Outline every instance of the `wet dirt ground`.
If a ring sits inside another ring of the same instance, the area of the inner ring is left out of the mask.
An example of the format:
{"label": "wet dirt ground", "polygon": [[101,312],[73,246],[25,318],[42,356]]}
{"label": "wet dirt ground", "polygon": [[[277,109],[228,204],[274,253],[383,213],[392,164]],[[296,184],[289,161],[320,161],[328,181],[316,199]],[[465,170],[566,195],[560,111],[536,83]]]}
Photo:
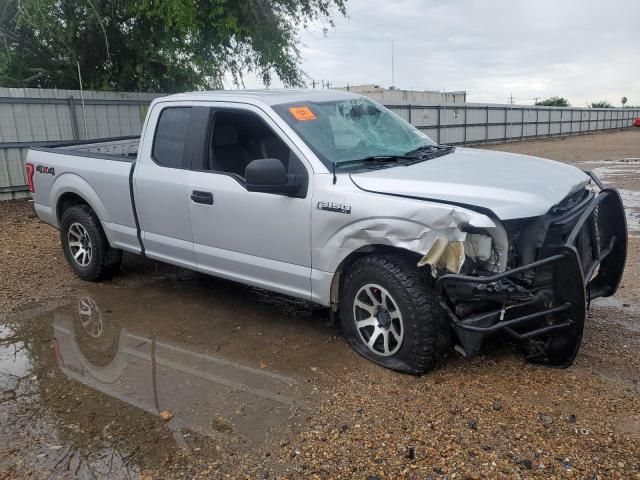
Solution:
{"label": "wet dirt ground", "polygon": [[591,309],[581,350],[573,367],[561,371],[527,364],[515,346],[498,339],[484,346],[480,356],[468,361],[452,355],[442,367],[420,378],[401,375],[372,365],[347,348],[336,328],[327,326],[328,311],[309,304],[248,287],[127,256],[121,273],[103,284],[84,284],[70,273],[61,254],[57,232],[33,219],[28,202],[0,203],[0,478],[357,478],[361,479],[430,478],[640,478],[640,251],[637,197],[640,185],[640,128],[636,131],[510,144],[491,147],[568,161],[597,172],[606,181],[623,189],[631,231],[628,264],[622,286],[615,298],[596,300]]}

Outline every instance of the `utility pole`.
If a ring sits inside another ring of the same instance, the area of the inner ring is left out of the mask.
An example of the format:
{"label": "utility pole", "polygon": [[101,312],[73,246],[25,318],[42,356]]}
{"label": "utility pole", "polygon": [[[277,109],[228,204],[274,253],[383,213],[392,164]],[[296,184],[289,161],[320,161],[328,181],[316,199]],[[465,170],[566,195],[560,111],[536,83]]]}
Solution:
{"label": "utility pole", "polygon": [[394,40],[392,40],[391,43],[391,86],[394,87],[395,85],[394,63]]}
{"label": "utility pole", "polygon": [[316,81],[314,80],[312,80],[312,88],[315,89],[316,87]]}
{"label": "utility pole", "polygon": [[514,100],[513,95],[511,92],[509,99],[509,103],[513,105],[514,104]]}

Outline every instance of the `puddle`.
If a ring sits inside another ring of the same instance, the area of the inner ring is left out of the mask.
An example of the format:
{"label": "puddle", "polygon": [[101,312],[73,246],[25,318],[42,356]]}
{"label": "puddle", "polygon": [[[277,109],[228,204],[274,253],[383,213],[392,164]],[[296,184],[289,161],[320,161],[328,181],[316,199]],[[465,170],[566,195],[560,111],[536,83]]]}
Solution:
{"label": "puddle", "polygon": [[[609,184],[619,189],[622,197],[626,213],[628,228],[630,232],[636,233],[640,233],[640,159],[636,158],[628,158],[624,159],[601,162],[592,161],[586,162],[581,162],[581,165],[590,165],[587,169],[592,170],[605,184]],[[592,165],[598,165],[594,167],[590,166]]]}
{"label": "puddle", "polygon": [[0,325],[0,385],[5,385],[7,390],[9,389],[14,390],[19,387],[20,380],[25,377],[29,369],[28,360],[24,352],[25,347],[24,343],[19,341],[12,342],[13,330],[4,325]]}
{"label": "puddle", "polygon": [[[215,279],[136,288],[94,287],[51,312],[30,317],[24,312],[11,319],[0,331],[0,445],[21,432],[26,443],[15,447],[23,451],[29,468],[64,476],[70,471],[86,471],[86,477],[103,475],[106,468],[109,478],[131,478],[169,462],[173,465],[187,464],[192,468],[245,472],[243,465],[263,465],[282,439],[303,425],[320,390],[318,384],[340,366],[357,359],[336,335],[336,331],[325,326],[326,312],[303,302],[281,298]],[[20,378],[28,378],[29,392],[21,392]]]}
{"label": "puddle", "polygon": [[608,316],[607,322],[613,323],[622,327],[631,332],[636,332],[640,333],[640,305],[620,299],[614,296],[615,297],[601,297],[594,300],[593,299],[592,306],[597,308],[599,307],[608,308],[616,311],[618,315]]}

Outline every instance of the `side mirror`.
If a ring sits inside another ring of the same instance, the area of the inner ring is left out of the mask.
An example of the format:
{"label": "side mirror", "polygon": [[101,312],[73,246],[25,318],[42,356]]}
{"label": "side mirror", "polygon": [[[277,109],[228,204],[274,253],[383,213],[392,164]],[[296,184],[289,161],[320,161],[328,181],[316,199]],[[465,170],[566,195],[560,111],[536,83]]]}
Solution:
{"label": "side mirror", "polygon": [[268,158],[264,159],[257,159],[250,162],[245,169],[245,180],[247,191],[289,195],[294,195],[300,188],[302,182],[296,174],[288,174],[283,164],[280,160],[273,158]]}

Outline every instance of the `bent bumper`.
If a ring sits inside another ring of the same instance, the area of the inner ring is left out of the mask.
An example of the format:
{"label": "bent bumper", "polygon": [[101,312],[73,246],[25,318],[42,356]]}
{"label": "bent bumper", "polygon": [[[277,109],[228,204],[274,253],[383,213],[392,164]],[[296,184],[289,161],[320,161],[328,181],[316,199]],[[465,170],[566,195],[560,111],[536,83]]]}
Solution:
{"label": "bent bumper", "polygon": [[[625,266],[627,246],[627,225],[621,198],[617,189],[603,187],[594,177],[601,189],[571,220],[571,224],[567,226],[567,218],[549,223],[553,227],[567,228],[563,242],[552,247],[549,255],[534,262],[492,276],[482,277],[447,274],[437,279],[435,286],[449,315],[466,357],[477,352],[486,336],[498,332],[504,332],[516,339],[527,342],[528,361],[561,367],[572,365],[580,345],[588,303],[595,298],[613,295],[618,288]],[[495,306],[496,295],[501,298],[501,308],[460,317],[447,299],[453,297],[471,302],[492,299]],[[544,278],[541,282],[526,282],[525,278]]]}

